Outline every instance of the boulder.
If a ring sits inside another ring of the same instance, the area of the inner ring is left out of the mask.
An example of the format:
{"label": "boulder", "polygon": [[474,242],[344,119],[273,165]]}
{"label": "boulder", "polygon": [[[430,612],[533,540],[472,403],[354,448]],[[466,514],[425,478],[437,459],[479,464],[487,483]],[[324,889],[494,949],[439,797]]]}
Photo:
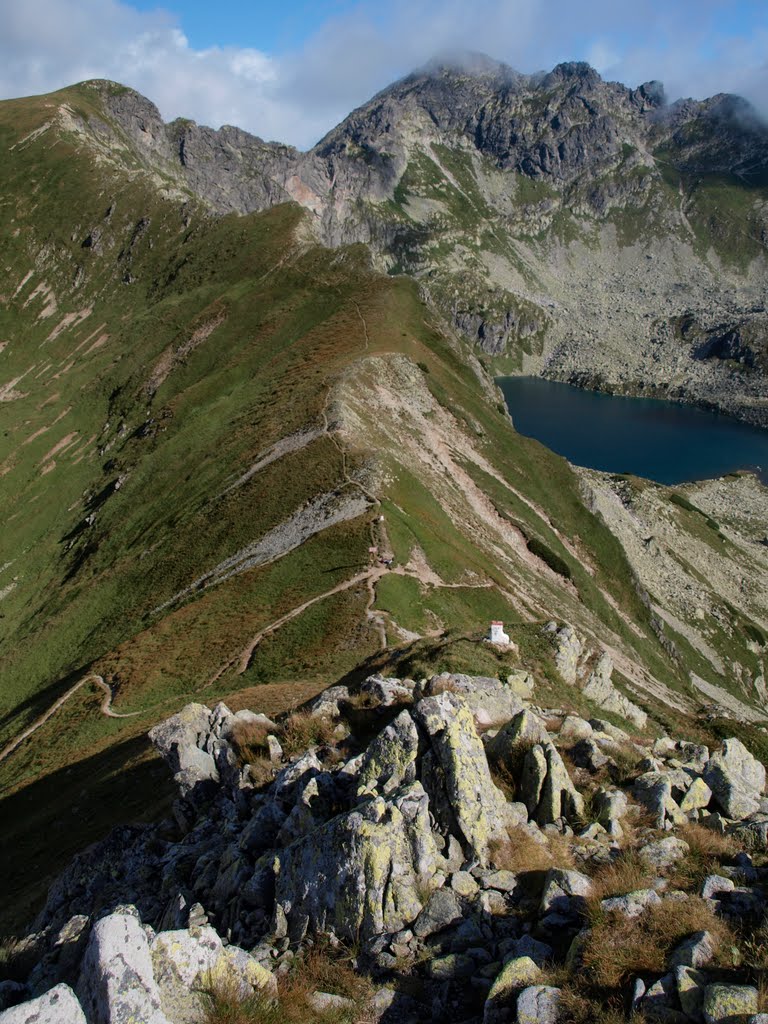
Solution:
{"label": "boulder", "polygon": [[622,895],[601,900],[601,909],[606,912],[617,912],[628,918],[633,918],[641,915],[648,907],[661,904],[661,899],[656,891],[652,889],[641,889]]}
{"label": "boulder", "polygon": [[414,708],[414,718],[429,736],[430,758],[425,755],[421,764],[428,769],[424,775],[424,784],[429,796],[430,810],[439,821],[444,831],[456,835],[468,855],[477,858],[482,865],[488,863],[489,845],[494,839],[505,837],[507,818],[504,797],[492,781],[484,748],[475,729],[472,712],[461,696],[447,692],[434,697],[423,698]]}
{"label": "boulder", "polygon": [[506,723],[523,708],[523,702],[520,696],[509,686],[496,678],[458,674],[444,673],[431,677],[423,688],[416,692],[421,696],[426,697],[448,692],[460,695],[472,712],[477,726],[483,728],[491,728],[500,726]]}
{"label": "boulder", "polygon": [[596,772],[611,762],[609,758],[592,738],[584,738],[575,744],[570,751],[570,759],[579,767],[585,768],[592,772]]}
{"label": "boulder", "polygon": [[692,967],[679,966],[674,970],[678,1000],[683,1011],[688,1017],[695,1021],[701,1021],[705,989],[707,984],[707,977],[705,973]]}
{"label": "boulder", "polygon": [[64,984],[59,984],[41,996],[6,1010],[0,1013],[0,1024],[86,1024],[86,1018],[79,1002],[71,988]]}
{"label": "boulder", "polygon": [[672,797],[672,780],[669,773],[652,770],[644,773],[636,779],[633,790],[636,799],[646,807],[654,815],[654,827],[664,829],[671,825],[679,825],[687,823],[688,819]]}
{"label": "boulder", "polygon": [[550,868],[546,874],[538,912],[542,915],[553,911],[559,913],[568,915],[583,909],[586,897],[592,893],[592,883],[589,877],[577,871],[554,868]]}
{"label": "boulder", "polygon": [[130,913],[116,912],[103,918],[94,925],[87,945],[78,986],[78,994],[90,1024],[124,1024],[133,1020],[140,1021],[144,1024],[170,1024],[162,1009],[160,991],[154,978],[152,962],[147,936],[138,918]]}
{"label": "boulder", "polygon": [[309,703],[309,709],[311,717],[326,718],[338,718],[341,714],[340,704],[350,699],[349,689],[341,684],[327,688]]}
{"label": "boulder", "polygon": [[549,986],[536,985],[525,988],[519,995],[517,1003],[517,1024],[556,1024],[560,997],[560,989]]}
{"label": "boulder", "polygon": [[533,696],[535,685],[535,681],[533,675],[529,672],[523,669],[518,669],[512,671],[507,677],[506,684],[521,700],[526,701],[530,700]]}
{"label": "boulder", "polygon": [[463,916],[462,906],[455,892],[450,889],[439,889],[433,893],[416,919],[413,929],[415,935],[420,938],[424,938],[442,930],[461,920]]}
{"label": "boulder", "polygon": [[710,800],[712,797],[712,791],[705,781],[701,778],[695,778],[680,802],[680,810],[684,813],[705,808],[709,805]]}
{"label": "boulder", "polygon": [[545,625],[542,631],[547,635],[554,648],[554,658],[556,667],[564,682],[569,685],[576,684],[581,665],[581,660],[584,653],[583,644],[573,627],[569,625],[558,626],[557,622],[551,621]]}
{"label": "boulder", "polygon": [[511,1019],[511,1007],[513,995],[517,990],[534,985],[538,982],[541,976],[541,971],[534,961],[526,956],[512,958],[502,968],[494,980],[488,993],[483,1012],[483,1024],[501,1024]]}
{"label": "boulder", "polygon": [[733,892],[735,888],[734,882],[729,878],[713,874],[706,877],[702,883],[701,892],[702,898],[707,899],[715,898],[719,894]]}
{"label": "boulder", "polygon": [[628,806],[628,800],[625,793],[620,790],[599,788],[595,794],[593,800],[598,822],[603,825],[611,836],[620,836],[622,832],[620,821],[626,814]]}
{"label": "boulder", "polygon": [[549,741],[549,736],[542,720],[532,712],[527,710],[522,710],[515,715],[496,735],[487,745],[487,751],[490,759],[513,766],[517,763],[519,749],[535,744],[542,744]]}
{"label": "boulder", "polygon": [[561,725],[558,735],[561,741],[569,741],[574,743],[591,737],[593,733],[592,726],[585,720],[577,716],[571,715],[567,715]]}
{"label": "boulder", "polygon": [[429,802],[420,782],[398,790],[388,802],[381,796],[370,799],[348,813],[342,814],[277,853],[274,863],[276,923],[282,915],[290,940],[299,941],[308,930],[331,932],[343,939],[369,941],[385,932],[394,933],[414,921],[422,909],[422,892],[436,885],[435,876],[442,865],[430,827]]}
{"label": "boulder", "polygon": [[542,747],[546,765],[546,775],[540,790],[541,796],[535,811],[535,817],[539,825],[551,824],[562,818],[569,820],[581,817],[584,810],[583,799],[574,787],[561,756],[552,743],[547,743]]}
{"label": "boulder", "polygon": [[700,931],[692,934],[680,943],[673,951],[669,959],[670,967],[675,968],[681,966],[698,968],[708,965],[715,957],[715,943],[711,934],[706,931]]}
{"label": "boulder", "polygon": [[415,684],[413,680],[408,679],[402,680],[392,677],[385,677],[378,675],[374,675],[367,678],[361,686],[361,691],[369,694],[383,706],[390,706],[396,703],[410,702],[413,697]]}
{"label": "boulder", "polygon": [[675,862],[688,854],[691,849],[686,842],[675,837],[669,837],[650,843],[640,848],[638,852],[641,859],[650,867],[656,870],[662,871],[672,866]]}
{"label": "boulder", "polygon": [[766,775],[764,766],[752,756],[742,742],[735,738],[723,740],[722,750],[713,754],[709,759],[703,777],[719,806],[727,817],[734,820],[742,820],[760,809],[760,799],[765,787]]}
{"label": "boulder", "polygon": [[208,742],[211,733],[212,713],[205,705],[192,703],[185,706],[180,712],[152,728],[148,733],[149,739],[170,767],[182,798],[188,798],[193,795],[204,797],[211,793],[220,779],[219,773],[213,754],[204,748]]}
{"label": "boulder", "polygon": [[758,993],[756,988],[750,986],[723,984],[711,984],[706,986],[702,1006],[702,1013],[705,1024],[739,1024],[758,1011]]}
{"label": "boulder", "polygon": [[647,722],[647,714],[640,708],[621,693],[612,682],[613,662],[607,653],[603,652],[599,657],[583,689],[583,694],[604,710],[621,716],[631,722],[639,729],[644,729]]}

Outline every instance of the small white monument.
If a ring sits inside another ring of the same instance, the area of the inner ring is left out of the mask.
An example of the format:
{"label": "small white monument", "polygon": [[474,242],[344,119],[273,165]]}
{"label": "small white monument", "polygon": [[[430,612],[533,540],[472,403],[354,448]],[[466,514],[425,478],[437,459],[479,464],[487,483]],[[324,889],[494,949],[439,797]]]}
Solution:
{"label": "small white monument", "polygon": [[504,632],[503,622],[499,621],[492,621],[490,627],[490,634],[487,639],[490,643],[502,645],[510,645],[510,636]]}

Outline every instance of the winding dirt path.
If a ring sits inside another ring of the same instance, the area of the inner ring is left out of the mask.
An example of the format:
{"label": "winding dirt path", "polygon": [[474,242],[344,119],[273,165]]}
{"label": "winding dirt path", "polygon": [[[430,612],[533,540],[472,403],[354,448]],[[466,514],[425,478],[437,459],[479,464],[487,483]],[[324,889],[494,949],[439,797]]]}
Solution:
{"label": "winding dirt path", "polygon": [[37,719],[26,729],[0,751],[0,763],[12,753],[28,738],[50,719],[76,692],[89,682],[94,682],[99,689],[103,691],[104,695],[100,705],[100,712],[107,717],[120,719],[134,717],[144,712],[120,713],[114,712],[111,707],[113,697],[111,689],[100,675],[93,673],[84,677],[75,684],[51,705],[44,714]]}

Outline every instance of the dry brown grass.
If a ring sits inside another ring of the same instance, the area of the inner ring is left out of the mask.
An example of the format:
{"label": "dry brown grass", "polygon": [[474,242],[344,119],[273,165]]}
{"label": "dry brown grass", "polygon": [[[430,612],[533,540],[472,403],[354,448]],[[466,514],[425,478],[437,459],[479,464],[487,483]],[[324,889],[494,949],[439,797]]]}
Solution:
{"label": "dry brown grass", "polygon": [[624,1011],[624,996],[618,993],[600,994],[584,990],[577,986],[573,987],[568,986],[561,989],[558,1017],[558,1024],[645,1024],[647,1018],[642,1014],[634,1013],[628,1017]]}
{"label": "dry brown grass", "polygon": [[732,837],[721,835],[703,826],[693,823],[680,828],[676,834],[690,846],[690,851],[676,863],[671,882],[674,887],[689,890],[697,890],[707,876],[718,872],[723,861],[731,860],[740,849]]}
{"label": "dry brown grass", "polygon": [[[352,965],[350,954],[344,949],[335,950],[325,946],[318,946],[308,950],[294,961],[289,972],[279,977],[277,999],[261,992],[245,998],[240,997],[236,980],[220,982],[206,990],[203,995],[204,1009],[203,1024],[365,1024],[369,1019],[369,1011],[374,989],[368,978],[358,973]],[[324,1011],[315,1011],[310,1001],[312,994],[317,991],[338,995],[354,1001],[354,1008],[330,1008]]]}
{"label": "dry brown grass", "polygon": [[307,712],[302,711],[291,714],[282,724],[280,741],[285,752],[290,756],[303,753],[310,747],[328,745],[334,742],[334,733],[336,726],[330,719],[314,716]]}
{"label": "dry brown grass", "polygon": [[612,896],[623,895],[630,892],[649,887],[654,875],[639,857],[635,851],[629,850],[610,864],[600,866],[596,871],[593,877],[593,894],[591,899],[597,903],[601,900]]}
{"label": "dry brown grass", "polygon": [[587,937],[583,953],[583,964],[591,984],[601,988],[616,989],[638,974],[662,974],[665,970],[668,955],[680,941],[698,931],[709,931],[713,937],[716,954],[735,945],[735,936],[727,924],[716,916],[705,901],[697,897],[690,897],[685,900],[665,902],[647,909],[636,918],[627,918],[618,912],[604,914],[594,902],[590,906],[592,926]]}
{"label": "dry brown grass", "polygon": [[536,841],[523,828],[509,828],[505,839],[492,841],[490,845],[490,861],[497,869],[508,870],[516,873],[535,872],[544,872],[553,867],[571,868],[575,865],[566,836],[550,836],[546,845]]}
{"label": "dry brown grass", "polygon": [[257,722],[237,721],[231,731],[230,738],[235,750],[240,765],[251,764],[254,760],[268,755],[267,735],[270,731],[262,724]]}

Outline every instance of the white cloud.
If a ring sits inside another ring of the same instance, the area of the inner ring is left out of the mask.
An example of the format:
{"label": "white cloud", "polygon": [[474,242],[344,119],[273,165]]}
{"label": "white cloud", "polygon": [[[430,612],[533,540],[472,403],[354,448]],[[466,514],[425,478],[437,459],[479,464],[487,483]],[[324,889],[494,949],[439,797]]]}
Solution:
{"label": "white cloud", "polygon": [[8,0],[0,6],[0,97],[45,92],[90,77],[109,77],[138,89],[157,103],[165,117],[187,116],[216,127],[223,123],[236,124],[259,135],[308,146],[377,90],[442,51],[460,48],[484,51],[526,72],[549,68],[562,59],[587,59],[606,76],[635,85],[652,77],[664,80],[669,96],[706,95],[720,91],[740,91],[768,112],[768,29],[718,39],[711,18],[727,9],[725,0],[647,0],[643,6],[618,4],[613,0],[482,0],[392,0],[386,5],[367,0],[326,23],[296,52],[274,56],[252,47],[192,47],[179,22],[163,11],[140,12],[121,0]]}

